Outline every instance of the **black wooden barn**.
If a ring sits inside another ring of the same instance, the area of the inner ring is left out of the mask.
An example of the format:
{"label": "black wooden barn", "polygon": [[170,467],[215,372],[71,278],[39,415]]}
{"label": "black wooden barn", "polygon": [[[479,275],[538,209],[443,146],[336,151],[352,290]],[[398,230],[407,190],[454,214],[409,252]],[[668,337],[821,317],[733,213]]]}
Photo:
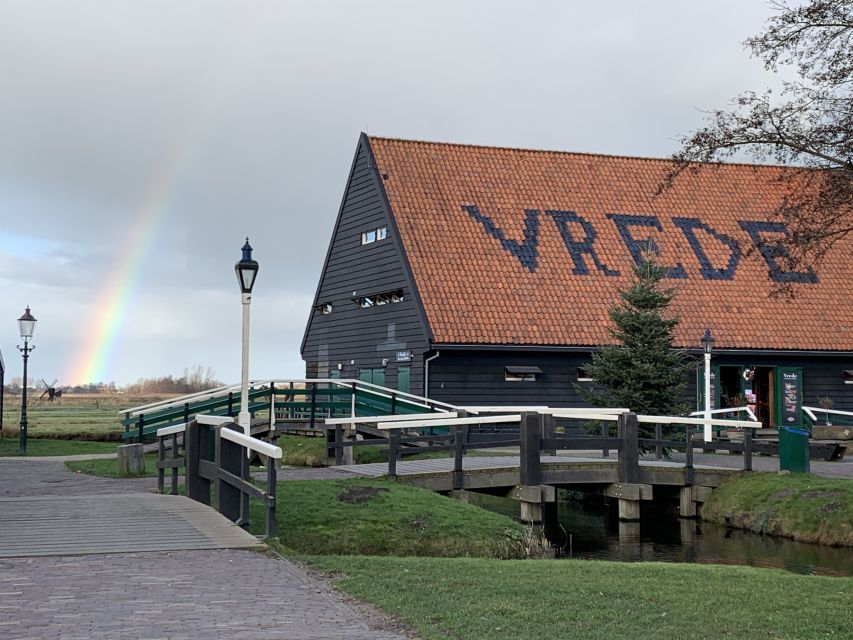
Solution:
{"label": "black wooden barn", "polygon": [[[583,373],[591,352],[610,341],[608,312],[618,289],[631,283],[631,265],[649,241],[654,242],[677,293],[672,309],[681,318],[676,346],[698,353],[705,328],[714,332],[714,402],[718,408],[749,400],[768,427],[802,422],[801,404],[817,405],[820,398],[831,397],[835,409],[853,410],[853,298],[850,285],[851,242],[840,243],[818,270],[791,271],[770,245],[788,229],[771,214],[784,194],[783,168],[733,164],[705,166],[686,174],[664,193],[656,193],[671,164],[666,160],[406,141],[360,136],[301,349],[308,377],[355,378],[460,405],[532,404],[583,406],[578,386],[593,384]],[[790,284],[794,297],[770,295],[778,283]],[[697,395],[696,379],[690,379],[689,394]]]}

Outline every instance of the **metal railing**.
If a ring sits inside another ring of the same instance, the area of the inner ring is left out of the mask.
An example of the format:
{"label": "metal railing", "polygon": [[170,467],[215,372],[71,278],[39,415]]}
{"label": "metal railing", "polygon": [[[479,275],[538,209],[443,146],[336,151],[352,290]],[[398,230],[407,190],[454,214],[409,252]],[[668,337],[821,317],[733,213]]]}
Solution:
{"label": "metal railing", "polygon": [[[355,416],[367,414],[403,414],[425,412],[451,412],[457,409],[454,405],[353,379],[327,379],[251,380],[249,391],[249,409],[252,414],[268,412],[270,429],[274,428],[277,420],[302,420],[308,422],[307,431],[315,431],[319,421],[338,416]],[[235,416],[239,410],[241,390],[239,385],[229,385],[206,391],[125,409],[119,412],[125,429],[123,437],[140,441],[155,434],[157,428],[190,422],[196,415]]]}

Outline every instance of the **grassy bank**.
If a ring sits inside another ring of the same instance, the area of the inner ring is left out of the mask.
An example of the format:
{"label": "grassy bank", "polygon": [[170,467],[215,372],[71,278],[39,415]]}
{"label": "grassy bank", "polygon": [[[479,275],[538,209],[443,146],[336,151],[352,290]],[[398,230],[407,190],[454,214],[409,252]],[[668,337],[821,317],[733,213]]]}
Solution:
{"label": "grassy bank", "polygon": [[328,557],[313,556],[305,559],[316,568],[344,575],[336,584],[350,595],[375,604],[409,622],[425,640],[458,639],[579,638],[609,640],[616,638],[654,638],[658,640],[679,640],[704,638],[755,639],[850,637],[849,603],[853,597],[853,579],[800,576],[779,571],[740,567],[646,563],[630,564],[595,561],[502,561],[479,559]]}
{"label": "grassy bank", "polygon": [[[79,441],[33,438],[27,438],[27,457],[57,456],[87,454],[115,453],[116,442],[84,441]],[[20,440],[16,437],[0,438],[0,456],[12,456],[17,455]],[[105,461],[110,462],[115,466],[115,461]]]}
{"label": "grassy bank", "polygon": [[799,541],[831,545],[853,546],[853,480],[823,478],[809,474],[782,475],[767,473],[751,473],[733,477],[713,492],[710,501],[703,506],[702,515],[703,519],[719,524],[745,529],[758,533],[789,537]]}
{"label": "grassy bank", "polygon": [[[281,547],[286,553],[313,554],[349,554],[380,555],[518,557],[524,556],[523,544],[524,529],[511,519],[419,488],[377,479],[350,479],[339,481],[291,481],[280,483],[278,488],[277,519]],[[260,533],[263,525],[263,514],[259,506],[253,505],[251,520],[254,528]]]}

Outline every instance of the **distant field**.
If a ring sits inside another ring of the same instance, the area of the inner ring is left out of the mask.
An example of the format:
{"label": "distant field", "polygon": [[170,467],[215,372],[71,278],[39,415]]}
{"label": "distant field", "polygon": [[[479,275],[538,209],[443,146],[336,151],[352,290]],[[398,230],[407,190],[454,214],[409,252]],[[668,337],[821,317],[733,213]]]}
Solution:
{"label": "distant field", "polygon": [[[43,438],[89,440],[120,440],[122,428],[118,415],[118,410],[162,399],[169,396],[130,396],[122,394],[81,394],[64,396],[51,402],[44,400],[37,400],[39,394],[34,392],[33,396],[28,396],[28,434],[30,438]],[[7,394],[4,401],[3,424],[3,435],[7,437],[17,433],[20,420],[20,397]]]}

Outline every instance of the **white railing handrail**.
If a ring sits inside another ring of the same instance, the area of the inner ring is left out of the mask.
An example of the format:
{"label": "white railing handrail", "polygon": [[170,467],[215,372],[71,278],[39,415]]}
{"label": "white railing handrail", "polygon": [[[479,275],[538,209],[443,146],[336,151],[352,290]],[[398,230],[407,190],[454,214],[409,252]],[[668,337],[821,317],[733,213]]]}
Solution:
{"label": "white railing handrail", "polygon": [[817,418],[814,414],[814,412],[820,412],[825,413],[828,415],[839,415],[844,416],[853,417],[853,412],[838,410],[819,408],[820,407],[802,406],[804,412],[813,420],[817,420]]}
{"label": "white railing handrail", "polygon": [[[251,380],[248,385],[255,388],[273,384],[300,384],[305,385],[313,383],[332,384],[343,387],[351,387],[354,383],[359,390],[385,398],[390,399],[393,395],[410,403],[440,411],[458,411],[457,406],[406,392],[402,392],[359,380],[355,379],[325,378],[317,379],[267,379]],[[187,403],[203,400],[212,400],[226,395],[230,392],[241,392],[241,384],[232,384],[156,402],[120,410],[117,415],[124,417],[128,414],[135,417],[142,413],[182,406]],[[322,394],[318,389],[318,396]]]}
{"label": "white railing handrail", "polygon": [[[248,436],[241,432],[230,429],[220,429],[220,436],[258,453],[277,459],[283,456],[281,448],[256,438]],[[196,417],[198,423],[211,426],[219,426],[234,422],[233,417],[206,415],[201,415]],[[186,428],[186,423],[157,429],[157,438],[184,432]]]}
{"label": "white railing handrail", "polygon": [[444,412],[440,413],[408,414],[379,416],[372,416],[333,418],[324,420],[326,425],[333,425],[366,424],[387,422],[419,420],[442,421],[459,417],[457,412]]}
{"label": "white railing handrail", "polygon": [[219,429],[220,437],[233,442],[258,453],[276,459],[282,458],[282,451],[280,447],[231,429]]}
{"label": "white railing handrail", "polygon": [[[710,413],[712,415],[726,413],[731,413],[745,411],[752,421],[759,421],[752,410],[747,406],[743,406],[741,407],[727,408],[711,410]],[[700,410],[689,413],[689,416],[693,417],[696,416],[704,416],[704,410]]]}
{"label": "white railing handrail", "polygon": [[157,437],[164,437],[170,435],[179,433],[183,433],[186,429],[186,423],[181,423],[181,424],[165,427],[158,429],[156,433]]}
{"label": "white railing handrail", "polygon": [[473,414],[487,413],[526,412],[526,411],[539,412],[548,411],[550,408],[544,405],[539,406],[515,405],[500,406],[496,405],[484,406],[477,406],[465,405],[458,408]]}
{"label": "white railing handrail", "polygon": [[[505,415],[502,416],[455,418],[440,421],[442,426],[456,426],[482,424],[511,423],[519,423],[521,420],[521,414]],[[435,426],[435,420],[416,420],[414,421],[409,421],[387,422],[379,424],[378,428],[382,430],[405,429],[414,429],[414,428]]]}
{"label": "white railing handrail", "polygon": [[698,425],[702,426],[707,425],[734,428],[745,428],[760,429],[764,425],[760,422],[740,420],[718,419],[713,419],[707,420],[703,418],[695,418],[674,416],[637,415],[638,422],[642,423],[661,424],[671,424]]}

